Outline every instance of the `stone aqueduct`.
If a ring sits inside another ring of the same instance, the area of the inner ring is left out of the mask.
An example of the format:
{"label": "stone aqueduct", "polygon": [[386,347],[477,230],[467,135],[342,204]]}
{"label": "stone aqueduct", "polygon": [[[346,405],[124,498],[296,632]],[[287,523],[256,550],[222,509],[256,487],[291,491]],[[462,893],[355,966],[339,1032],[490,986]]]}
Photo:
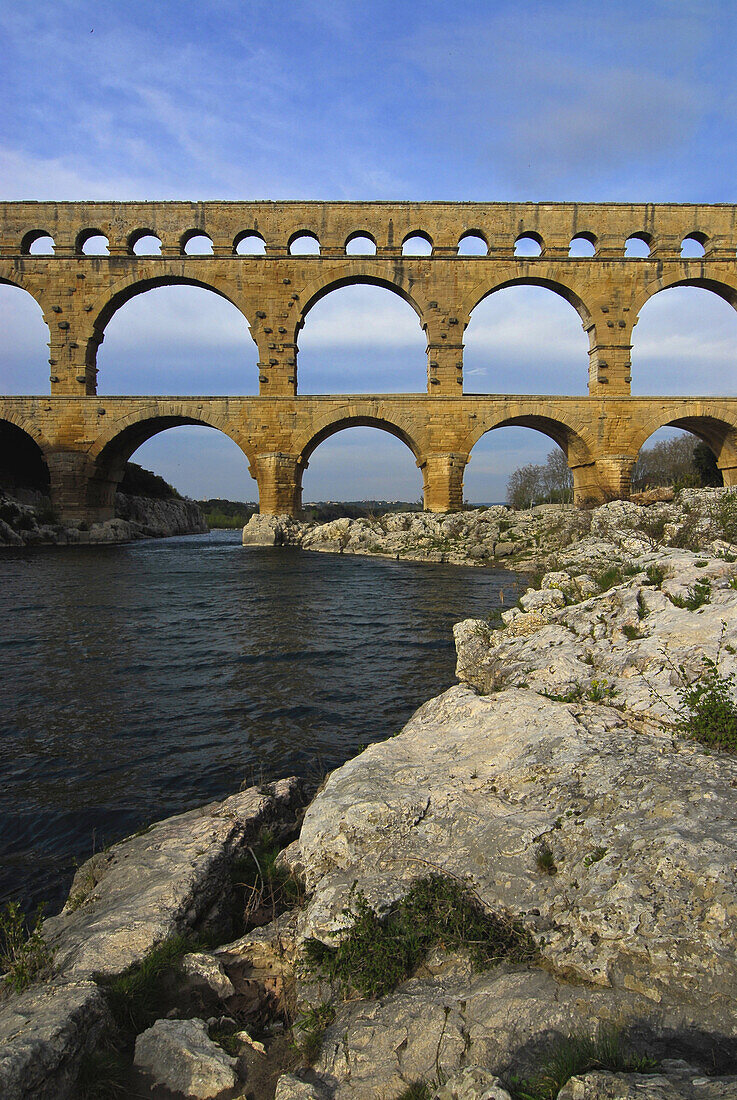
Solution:
{"label": "stone aqueduct", "polygon": [[[737,485],[737,397],[630,397],[630,356],[633,326],[644,303],[662,288],[687,285],[708,288],[737,308],[737,206],[725,205],[527,204],[346,202],[64,203],[7,202],[0,204],[0,282],[21,286],[40,304],[50,335],[50,395],[0,398],[0,424],[26,447],[31,439],[48,467],[53,506],[65,522],[94,521],[112,517],[115,491],[126,461],[146,439],[175,424],[204,424],[222,430],[242,448],[257,483],[263,513],[294,513],[300,508],[302,473],[315,446],[333,433],[351,425],[374,425],[393,434],[409,445],[423,474],[425,507],[442,512],[463,504],[463,471],[475,442],[491,428],[518,424],[542,431],[562,447],[572,471],[577,502],[627,496],[633,464],[641,444],[661,425],[690,429],[713,449],[727,485]],[[259,397],[104,397],[96,394],[96,355],[110,317],[130,298],[155,286],[185,284],[207,288],[228,299],[245,315],[259,352]],[[296,340],[310,308],[332,289],[360,282],[394,290],[415,308],[427,338],[427,393],[360,396],[299,396]],[[544,286],[558,293],[577,310],[589,338],[589,394],[578,397],[479,395],[463,392],[463,334],[474,306],[495,290],[520,283]],[[306,234],[320,243],[318,255],[291,255],[292,241]],[[136,242],[148,234],[161,239],[161,256],[136,256]],[[473,234],[487,245],[486,255],[460,256],[458,243]],[[404,241],[421,235],[433,248],[429,256],[403,255]],[[647,259],[625,259],[625,242],[635,236],[651,249]],[[205,234],[212,241],[212,255],[187,255],[188,240]],[[108,239],[109,255],[85,255],[85,241],[100,233]],[[570,241],[584,237],[595,248],[592,258],[570,258]],[[540,256],[516,257],[515,242],[524,236],[539,242]],[[264,255],[239,255],[239,242],[254,235],[265,243]],[[356,236],[371,238],[374,255],[348,255],[347,246]],[[701,259],[682,259],[683,238],[692,238],[705,247]],[[49,234],[55,242],[54,255],[32,255],[34,241]]]}

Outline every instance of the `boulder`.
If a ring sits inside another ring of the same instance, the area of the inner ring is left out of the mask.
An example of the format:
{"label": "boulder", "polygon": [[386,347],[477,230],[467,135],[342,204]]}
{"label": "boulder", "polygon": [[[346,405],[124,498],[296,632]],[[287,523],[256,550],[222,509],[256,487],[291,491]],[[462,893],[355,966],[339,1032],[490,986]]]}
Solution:
{"label": "boulder", "polygon": [[737,1095],[737,1076],[721,1077],[708,1076],[696,1068],[673,1063],[671,1068],[666,1065],[663,1071],[648,1073],[614,1073],[599,1071],[571,1078],[558,1094],[558,1100],[733,1100]]}
{"label": "boulder", "polygon": [[242,538],[242,545],[261,546],[280,546],[288,544],[299,544],[300,538],[300,526],[290,515],[262,515],[257,513],[253,515],[243,529]]}
{"label": "boulder", "polygon": [[439,1088],[433,1093],[432,1100],[511,1100],[510,1094],[499,1079],[485,1070],[474,1066],[462,1070],[451,1077]]}
{"label": "boulder", "polygon": [[219,1000],[224,1000],[233,995],[235,991],[232,983],[225,973],[220,963],[213,956],[201,953],[189,953],[182,958],[182,969],[189,986],[196,990],[208,993]]}
{"label": "boulder", "polygon": [[77,1074],[81,1058],[96,1047],[110,1021],[104,994],[93,981],[66,981],[57,979],[51,982],[35,984],[22,993],[0,1003],[0,1096],[5,1100],[64,1100],[75,1095]]}
{"label": "boulder", "polygon": [[153,1084],[184,1095],[189,1100],[215,1100],[230,1095],[238,1083],[238,1076],[235,1069],[236,1059],[230,1057],[209,1038],[205,1023],[199,1019],[179,1020],[161,1019],[136,1038],[134,1065],[150,1079]]}
{"label": "boulder", "polygon": [[293,810],[301,798],[297,780],[284,780],[274,785],[274,796],[261,794],[257,788],[249,788],[229,798],[162,821],[140,835],[128,838],[84,864],[77,873],[70,897],[61,914],[44,921],[43,934],[54,950],[57,971],[67,977],[116,976],[143,959],[153,948],[175,934],[190,932],[216,919],[228,882],[228,868],[231,857],[255,838],[262,827]]}

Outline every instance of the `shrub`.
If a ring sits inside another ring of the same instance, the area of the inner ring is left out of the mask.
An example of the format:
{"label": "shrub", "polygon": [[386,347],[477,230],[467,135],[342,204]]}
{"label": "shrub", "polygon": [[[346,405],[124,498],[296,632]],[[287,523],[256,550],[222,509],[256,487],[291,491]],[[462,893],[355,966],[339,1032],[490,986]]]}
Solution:
{"label": "shrub", "polygon": [[42,931],[43,910],[41,906],[37,911],[33,928],[29,928],[17,902],[9,901],[0,915],[0,970],[4,975],[5,984],[16,992],[24,990],[36,979],[51,975],[53,963],[53,954],[43,938]]}
{"label": "shrub", "polygon": [[737,491],[732,491],[719,495],[711,505],[710,516],[718,536],[726,541],[733,543],[737,542]]}
{"label": "shrub", "polygon": [[711,601],[711,582],[707,580],[702,581],[697,581],[693,586],[688,589],[685,597],[670,594],[669,598],[675,606],[684,609],[695,610]]}
{"label": "shrub", "polygon": [[654,587],[660,587],[665,577],[665,571],[663,567],[656,564],[651,564],[646,569],[647,584]]}
{"label": "shrub", "polygon": [[325,1001],[317,1005],[309,1007],[294,1023],[293,1030],[294,1045],[301,1054],[308,1065],[312,1065],[319,1055],[326,1029],[335,1019],[335,1010],[333,1006]]}
{"label": "shrub", "polygon": [[686,735],[704,745],[733,753],[737,751],[737,705],[732,694],[734,675],[720,673],[717,660],[703,658],[704,673],[698,679],[678,688],[678,696],[683,709],[677,724]]}
{"label": "shrub", "polygon": [[621,568],[617,565],[611,565],[595,578],[598,585],[602,592],[606,591],[622,582],[623,577]]}
{"label": "shrub", "polygon": [[539,871],[550,876],[557,874],[557,868],[552,851],[546,843],[542,843],[538,849],[536,855],[536,866]]}
{"label": "shrub", "polygon": [[535,943],[520,923],[488,913],[456,880],[434,874],[414,882],[408,894],[378,915],[360,892],[355,892],[345,913],[353,922],[336,948],[311,939],[305,942],[305,960],[309,968],[333,980],[337,980],[366,997],[380,997],[411,976],[433,946],[440,944],[449,949],[467,949],[476,969],[489,968],[504,960],[519,962],[532,961],[538,956]]}

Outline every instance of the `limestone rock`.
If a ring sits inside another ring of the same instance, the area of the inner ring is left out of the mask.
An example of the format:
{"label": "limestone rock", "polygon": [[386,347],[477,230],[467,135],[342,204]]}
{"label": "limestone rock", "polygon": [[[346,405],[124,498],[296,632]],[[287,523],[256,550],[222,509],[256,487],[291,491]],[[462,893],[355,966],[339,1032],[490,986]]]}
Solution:
{"label": "limestone rock", "polygon": [[513,1070],[532,1073],[549,1035],[587,1028],[597,1013],[625,1013],[636,1010],[640,1000],[627,993],[612,997],[599,990],[563,984],[539,969],[502,969],[475,977],[451,972],[448,977],[415,978],[378,1001],[353,1001],[337,1006],[336,1018],[325,1033],[320,1056],[313,1069],[334,1100],[374,1100],[378,1096],[397,1097],[414,1081],[435,1079],[439,1070],[452,1077],[468,1065],[482,1066],[501,1076]]}
{"label": "limestone rock", "polygon": [[159,822],[142,835],[128,838],[80,869],[74,882],[89,878],[88,896],[73,895],[62,913],[44,922],[44,936],[55,949],[56,968],[68,978],[97,974],[112,978],[142,959],[158,944],[175,934],[194,930],[222,903],[229,859],[256,836],[261,827],[288,811],[300,798],[297,781],[283,781],[276,785],[273,798],[252,787],[225,800]]}
{"label": "limestone rock", "polygon": [[674,1071],[654,1072],[645,1074],[597,1072],[571,1078],[559,1092],[558,1100],[734,1100],[737,1096],[737,1076],[723,1077],[710,1077],[691,1066]]}
{"label": "limestone rock", "polygon": [[204,1021],[192,1019],[188,1020],[160,1020],[136,1038],[134,1065],[148,1076],[155,1084],[182,1094],[190,1100],[216,1100],[233,1089],[239,1082],[235,1071],[236,1059],[230,1057],[210,1039]]}
{"label": "limestone rock", "polygon": [[220,1000],[224,1000],[233,995],[235,991],[232,983],[224,972],[222,966],[213,956],[201,953],[189,953],[182,958],[182,969],[189,983],[193,988],[205,990]]}
{"label": "limestone rock", "polygon": [[110,1021],[105,999],[101,990],[91,981],[66,981],[58,979],[51,982],[35,984],[21,994],[0,1003],[0,1096],[5,1100],[63,1100],[74,1095],[80,1060],[84,1054],[94,1049]]}
{"label": "limestone rock", "polygon": [[243,545],[264,546],[280,546],[299,542],[300,525],[288,515],[262,515],[257,513],[253,515],[243,529],[242,540]]}
{"label": "limestone rock", "polygon": [[326,1100],[329,1094],[319,1086],[303,1081],[291,1074],[285,1074],[280,1077],[277,1083],[274,1100]]}
{"label": "limestone rock", "polygon": [[474,1066],[465,1069],[454,1075],[442,1086],[433,1093],[432,1100],[511,1100],[510,1094],[499,1079],[485,1070]]}

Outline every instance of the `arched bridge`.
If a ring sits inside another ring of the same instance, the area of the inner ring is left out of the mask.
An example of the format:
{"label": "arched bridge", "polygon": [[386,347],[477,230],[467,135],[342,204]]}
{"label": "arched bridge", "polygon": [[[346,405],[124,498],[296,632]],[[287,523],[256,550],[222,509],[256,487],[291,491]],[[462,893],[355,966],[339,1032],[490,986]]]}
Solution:
{"label": "arched bridge", "polygon": [[[576,501],[626,497],[637,450],[653,431],[668,424],[686,428],[705,440],[715,453],[727,485],[737,484],[737,397],[630,397],[631,334],[642,306],[658,291],[673,286],[703,286],[737,307],[737,207],[725,205],[285,202],[0,203],[0,281],[25,289],[40,306],[49,329],[50,394],[0,398],[0,421],[12,439],[46,464],[54,508],[67,520],[99,520],[113,515],[114,493],[126,460],[144,440],[175,424],[206,424],[222,430],[242,448],[257,481],[262,512],[295,512],[300,506],[302,473],[315,446],[335,432],[354,424],[379,426],[407,443],[423,473],[426,508],[442,511],[462,505],[463,472],[473,446],[486,431],[505,425],[524,425],[543,432],[561,446],[573,471]],[[97,351],[110,318],[127,300],[157,285],[203,286],[230,300],[246,317],[259,352],[259,397],[105,397],[97,394]],[[362,282],[389,288],[414,306],[427,337],[427,393],[302,397],[298,383],[297,336],[311,307],[334,288]],[[578,312],[589,339],[589,392],[579,397],[471,394],[463,390],[463,334],[475,305],[497,289],[522,284],[545,286],[567,299]],[[141,240],[158,237],[160,255],[138,255]],[[586,241],[592,256],[578,259],[568,253],[572,241]],[[36,255],[33,246],[41,237],[53,237],[53,255]],[[625,256],[627,241],[638,240],[647,255],[636,260]],[[107,242],[107,255],[87,254],[90,240],[103,236]],[[683,259],[682,241],[691,240],[704,255]],[[311,239],[313,255],[296,254],[295,241]],[[537,256],[516,255],[520,240],[533,243]],[[208,244],[211,254],[189,254],[197,237]],[[475,238],[479,255],[460,255],[468,238]],[[428,255],[409,255],[418,240]]]}

